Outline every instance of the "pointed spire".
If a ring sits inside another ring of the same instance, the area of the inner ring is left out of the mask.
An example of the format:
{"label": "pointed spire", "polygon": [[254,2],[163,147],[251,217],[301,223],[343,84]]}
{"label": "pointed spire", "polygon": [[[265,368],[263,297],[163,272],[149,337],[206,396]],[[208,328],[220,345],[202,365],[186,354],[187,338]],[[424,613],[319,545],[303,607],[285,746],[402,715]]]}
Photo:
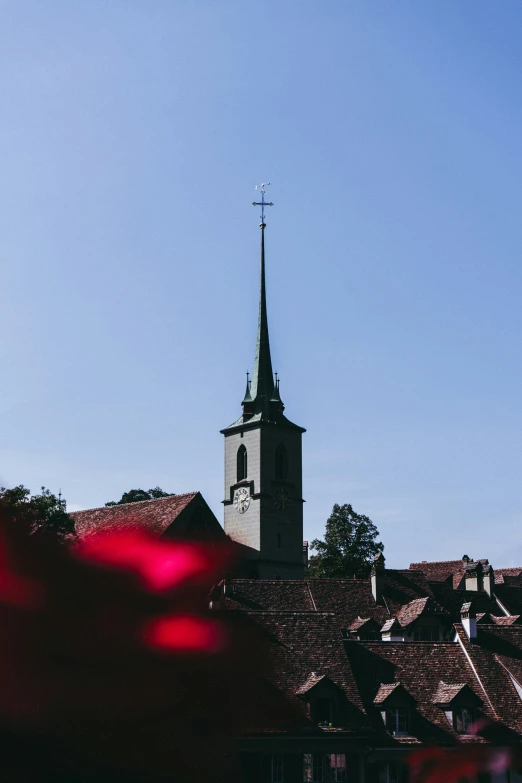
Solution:
{"label": "pointed spire", "polygon": [[246,385],[246,389],[244,398],[242,402],[243,405],[252,401],[252,399],[250,391],[250,387],[249,372],[246,373],[247,378]]}
{"label": "pointed spire", "polygon": [[270,351],[266,301],[265,268],[264,233],[265,223],[261,223],[261,264],[260,297],[257,338],[255,359],[253,376],[250,390],[251,398],[255,404],[256,411],[262,412],[266,410],[274,390],[274,383]]}

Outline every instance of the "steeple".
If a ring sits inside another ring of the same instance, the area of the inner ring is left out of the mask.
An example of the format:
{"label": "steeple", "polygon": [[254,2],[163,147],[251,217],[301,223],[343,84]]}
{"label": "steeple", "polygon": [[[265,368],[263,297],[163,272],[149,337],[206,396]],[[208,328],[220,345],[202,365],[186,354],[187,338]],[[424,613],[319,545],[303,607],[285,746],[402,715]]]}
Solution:
{"label": "steeple", "polygon": [[267,315],[265,273],[265,261],[264,232],[266,224],[264,222],[260,224],[261,230],[261,259],[260,282],[260,295],[257,336],[254,370],[250,390],[250,394],[252,402],[252,412],[257,413],[268,413],[269,402],[272,398],[274,389],[274,383],[270,350]]}
{"label": "steeple", "polygon": [[[258,187],[262,199],[253,205],[261,207],[261,246],[259,304],[255,357],[252,377],[247,373],[245,393],[242,402],[242,414],[235,422],[221,430],[225,438],[224,526],[226,534],[242,546],[248,574],[264,578],[303,578],[302,434],[306,431],[286,418],[280,395],[278,375],[273,373],[268,329],[265,270],[265,208],[273,204],[264,200],[266,183]],[[235,362],[230,362],[230,369],[234,370]]]}

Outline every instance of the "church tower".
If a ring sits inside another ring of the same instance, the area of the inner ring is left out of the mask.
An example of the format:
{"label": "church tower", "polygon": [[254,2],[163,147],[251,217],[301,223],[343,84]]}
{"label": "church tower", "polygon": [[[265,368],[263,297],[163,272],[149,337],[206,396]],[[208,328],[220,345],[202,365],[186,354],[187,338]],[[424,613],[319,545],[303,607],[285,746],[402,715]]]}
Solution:
{"label": "church tower", "polygon": [[271,361],[267,315],[265,279],[265,257],[264,186],[261,186],[262,197],[261,248],[260,297],[255,361],[251,383],[248,379],[242,404],[243,412],[238,420],[221,431],[225,438],[225,478],[224,521],[225,532],[234,540],[245,546],[249,557],[256,561],[255,571],[261,579],[303,579],[302,435],[305,429],[289,421],[284,414],[284,406],[280,397],[279,380],[274,378]]}

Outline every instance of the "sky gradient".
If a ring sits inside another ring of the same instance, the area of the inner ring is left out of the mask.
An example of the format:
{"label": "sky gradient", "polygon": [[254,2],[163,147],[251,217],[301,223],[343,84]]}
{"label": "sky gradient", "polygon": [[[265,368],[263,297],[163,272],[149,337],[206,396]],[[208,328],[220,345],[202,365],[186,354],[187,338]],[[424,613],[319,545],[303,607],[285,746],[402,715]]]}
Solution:
{"label": "sky gradient", "polygon": [[61,488],[71,509],[100,506],[131,488],[159,486],[176,493],[199,489],[222,522],[223,444],[219,430],[239,417],[246,371],[253,368],[258,301],[259,211],[252,207],[255,183],[271,180],[266,235],[268,315],[273,359],[288,417],[304,427],[305,539],[321,535],[332,504],[349,502],[378,525],[389,566],[407,566],[411,560],[489,557],[493,567],[522,565],[522,379],[521,350],[522,4],[476,0],[426,2],[345,0],[248,3],[239,1],[93,0],[86,2],[6,0],[0,3],[1,292],[0,485]]}

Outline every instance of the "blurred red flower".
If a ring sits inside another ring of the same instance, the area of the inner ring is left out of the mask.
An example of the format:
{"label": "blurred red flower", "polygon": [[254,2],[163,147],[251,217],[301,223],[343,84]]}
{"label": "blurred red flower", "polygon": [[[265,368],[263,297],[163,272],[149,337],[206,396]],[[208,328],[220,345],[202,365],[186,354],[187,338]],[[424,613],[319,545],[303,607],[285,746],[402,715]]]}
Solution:
{"label": "blurred red flower", "polygon": [[231,559],[228,551],[163,540],[136,529],[95,536],[68,549],[52,540],[29,535],[18,517],[15,523],[0,507],[0,769],[2,779],[21,782],[140,781],[208,781],[233,779],[233,737],[240,734],[247,717],[246,706],[259,693],[258,683],[267,668],[260,656],[259,630],[244,616],[208,611],[208,593],[214,582],[224,575]]}

